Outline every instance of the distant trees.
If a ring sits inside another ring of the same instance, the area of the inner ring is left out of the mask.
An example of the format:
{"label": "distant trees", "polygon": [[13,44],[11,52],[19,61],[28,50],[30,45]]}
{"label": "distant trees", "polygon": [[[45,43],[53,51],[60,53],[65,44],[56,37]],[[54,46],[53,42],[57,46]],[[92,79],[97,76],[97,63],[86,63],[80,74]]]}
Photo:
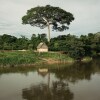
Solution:
{"label": "distant trees", "polygon": [[16,49],[20,50],[23,49],[28,49],[29,41],[29,39],[24,36],[20,36],[22,37],[18,38],[15,45],[16,45]]}
{"label": "distant trees", "polygon": [[38,34],[37,37],[34,33],[31,38],[32,39],[29,39],[24,36],[23,35],[19,38],[9,35],[5,34],[1,36],[0,37],[0,50],[18,50],[27,49],[25,50],[30,49],[36,49],[37,45],[41,42],[43,41],[43,42],[47,43],[47,41],[46,34],[44,33],[42,34]]}
{"label": "distant trees", "polygon": [[41,42],[45,42],[47,45],[47,41],[46,34],[44,33],[42,34],[38,34],[37,36],[34,34],[33,33],[30,41],[30,45],[31,43],[33,45],[32,49],[36,49],[38,44]]}
{"label": "distant trees", "polygon": [[85,56],[95,56],[99,54],[100,54],[100,32],[94,34],[93,33],[89,33],[88,35],[81,35],[80,37],[76,37],[78,36],[67,34],[69,35],[60,35],[57,37],[51,38],[51,42],[49,43],[48,44],[47,38],[45,33],[36,35],[37,34],[32,34],[31,39],[26,38],[25,36],[20,36],[22,37],[18,38],[17,37],[5,34],[0,36],[0,50],[20,50],[24,49],[29,50],[27,49],[31,50],[36,49],[38,44],[41,42],[45,42],[48,46],[50,51],[63,51],[61,52],[65,53],[70,56],[76,59],[81,59]]}
{"label": "distant trees", "polygon": [[4,49],[8,50],[12,50],[15,42],[16,42],[17,38],[13,36],[5,34],[1,36],[0,37],[0,49],[1,49],[5,50]]}
{"label": "distant trees", "polygon": [[81,59],[85,56],[96,56],[99,52],[100,54],[100,32],[94,34],[93,33],[89,33],[88,35],[82,35],[79,37],[74,36],[76,35],[69,35],[71,34],[65,35],[61,35],[55,38],[52,38],[51,41],[49,49],[55,51],[63,51],[63,52],[68,54],[70,56],[76,59]]}

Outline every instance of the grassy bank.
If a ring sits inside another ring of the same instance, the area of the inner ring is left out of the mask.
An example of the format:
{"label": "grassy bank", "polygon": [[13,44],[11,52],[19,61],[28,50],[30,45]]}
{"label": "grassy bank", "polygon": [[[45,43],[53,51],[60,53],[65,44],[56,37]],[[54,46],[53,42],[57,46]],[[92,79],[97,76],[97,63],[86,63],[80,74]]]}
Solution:
{"label": "grassy bank", "polygon": [[11,52],[0,52],[0,65],[3,66],[12,66],[24,64],[32,64],[38,62],[39,62],[39,61],[38,57],[35,56],[38,54],[34,53],[33,53],[29,51],[25,52],[19,51],[15,51]]}
{"label": "grassy bank", "polygon": [[82,62],[88,62],[92,60],[92,57],[84,57],[82,60]]}
{"label": "grassy bank", "polygon": [[73,59],[69,57],[66,55],[58,53],[50,53],[52,52],[46,53],[39,53],[31,51],[12,51],[8,52],[0,52],[0,66],[4,66],[2,67],[6,66],[10,66],[14,67],[12,66],[23,65],[34,65],[42,63],[51,63],[66,62],[73,62]]}

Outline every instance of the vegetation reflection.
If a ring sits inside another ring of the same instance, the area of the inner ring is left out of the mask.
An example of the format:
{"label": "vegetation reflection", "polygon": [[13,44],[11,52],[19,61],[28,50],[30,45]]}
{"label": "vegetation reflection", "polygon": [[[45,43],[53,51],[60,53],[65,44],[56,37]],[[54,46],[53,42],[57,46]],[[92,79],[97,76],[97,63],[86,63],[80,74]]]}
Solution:
{"label": "vegetation reflection", "polygon": [[50,88],[47,84],[43,84],[41,83],[37,85],[33,85],[32,87],[28,88],[22,90],[23,93],[22,94],[23,98],[27,100],[73,100],[74,96],[72,92],[70,90],[67,84],[61,81],[56,81],[52,83]]}
{"label": "vegetation reflection", "polygon": [[99,59],[97,60],[92,61],[94,62],[84,63],[81,62],[75,63],[72,65],[68,67],[65,67],[51,70],[53,74],[54,72],[55,74],[55,76],[61,80],[66,80],[68,83],[68,81],[74,83],[78,81],[79,80],[83,80],[83,79],[87,80],[91,80],[91,75],[96,73],[100,72],[100,67],[99,66],[100,64]]}

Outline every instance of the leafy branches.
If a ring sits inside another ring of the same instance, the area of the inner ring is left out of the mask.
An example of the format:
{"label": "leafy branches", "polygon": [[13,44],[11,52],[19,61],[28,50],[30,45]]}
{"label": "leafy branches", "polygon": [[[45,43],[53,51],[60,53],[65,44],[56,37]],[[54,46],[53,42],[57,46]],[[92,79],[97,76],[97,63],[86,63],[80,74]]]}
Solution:
{"label": "leafy branches", "polygon": [[48,5],[44,6],[40,6],[33,8],[32,8],[29,10],[28,10],[26,15],[22,17],[22,23],[25,24],[30,24],[32,26],[40,27],[41,29],[45,29],[43,28],[48,27],[48,32],[49,36],[48,41],[50,41],[50,25],[52,25],[52,29],[58,31],[63,31],[69,28],[70,23],[74,20],[73,14],[69,13],[71,12],[66,12],[66,11],[58,7],[55,7]]}

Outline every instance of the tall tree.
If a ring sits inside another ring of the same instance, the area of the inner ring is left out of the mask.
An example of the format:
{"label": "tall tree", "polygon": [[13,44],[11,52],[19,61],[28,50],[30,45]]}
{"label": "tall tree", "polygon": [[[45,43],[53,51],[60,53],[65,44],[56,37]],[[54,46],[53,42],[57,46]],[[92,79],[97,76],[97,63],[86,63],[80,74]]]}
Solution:
{"label": "tall tree", "polygon": [[48,5],[44,6],[40,6],[42,7],[39,6],[34,8],[32,8],[29,10],[28,10],[26,15],[22,17],[22,23],[25,24],[30,24],[32,26],[40,27],[41,29],[45,29],[43,28],[48,27],[48,40],[50,43],[50,25],[52,25],[52,29],[55,30],[59,31],[63,31],[69,28],[70,22],[72,22],[74,19],[73,14],[69,13],[71,12],[66,12],[66,11],[58,7],[55,7]]}

